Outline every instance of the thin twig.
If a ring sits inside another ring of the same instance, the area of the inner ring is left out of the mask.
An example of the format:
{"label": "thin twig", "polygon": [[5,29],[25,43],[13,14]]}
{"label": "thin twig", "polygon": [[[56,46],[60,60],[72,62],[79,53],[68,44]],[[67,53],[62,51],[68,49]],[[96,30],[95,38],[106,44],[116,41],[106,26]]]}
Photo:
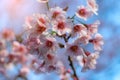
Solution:
{"label": "thin twig", "polygon": [[76,80],[80,80],[79,79],[75,70],[74,65],[70,56],[68,56],[68,61],[71,63],[69,64],[73,71],[73,76]]}
{"label": "thin twig", "polygon": [[49,11],[49,3],[47,1],[46,6],[47,4],[47,8]]}

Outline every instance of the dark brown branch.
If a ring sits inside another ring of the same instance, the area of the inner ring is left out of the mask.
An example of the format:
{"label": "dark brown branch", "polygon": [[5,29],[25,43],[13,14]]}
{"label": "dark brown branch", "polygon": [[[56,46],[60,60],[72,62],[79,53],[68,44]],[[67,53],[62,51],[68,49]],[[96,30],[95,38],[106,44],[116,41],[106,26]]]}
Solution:
{"label": "dark brown branch", "polygon": [[48,11],[50,9],[48,1],[46,4],[47,6]]}
{"label": "dark brown branch", "polygon": [[73,71],[73,77],[76,79],[74,80],[79,80],[79,79],[75,70],[74,65],[70,56],[68,56],[68,60],[70,63],[69,64],[71,68]]}
{"label": "dark brown branch", "polygon": [[[73,72],[73,79],[75,80],[79,80],[79,79],[75,70],[73,62],[70,56],[68,56],[68,60],[70,63],[69,64]],[[56,34],[57,36],[63,38],[66,43],[67,43],[71,36],[71,33],[67,38],[66,35],[60,35]]]}

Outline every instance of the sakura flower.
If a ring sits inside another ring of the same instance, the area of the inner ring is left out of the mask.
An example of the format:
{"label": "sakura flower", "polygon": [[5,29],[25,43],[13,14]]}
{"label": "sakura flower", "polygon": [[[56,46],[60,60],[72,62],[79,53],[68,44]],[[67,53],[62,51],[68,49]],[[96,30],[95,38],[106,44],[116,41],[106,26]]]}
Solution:
{"label": "sakura flower", "polygon": [[42,3],[46,3],[50,0],[37,0],[38,2]]}
{"label": "sakura flower", "polygon": [[63,9],[59,7],[54,7],[56,8],[51,8],[50,11],[50,15],[53,21],[54,20],[65,20],[65,17],[66,13]]}
{"label": "sakura flower", "polygon": [[48,23],[45,17],[47,16],[41,14],[39,15],[36,14],[32,17],[27,17],[26,20],[26,25],[25,23],[26,30],[27,30],[31,33],[33,33],[39,35],[46,31],[46,30],[48,27],[47,28],[48,24]]}
{"label": "sakura flower", "polygon": [[20,71],[20,72],[21,75],[25,75],[29,73],[30,69],[29,71],[29,67],[25,66],[23,66]]}
{"label": "sakura flower", "polygon": [[29,49],[34,49],[38,48],[41,43],[39,39],[40,38],[35,37],[31,37],[31,35],[26,41],[25,43],[28,49],[31,50]]}
{"label": "sakura flower", "polygon": [[55,54],[47,52],[49,53],[45,54],[45,57],[43,63],[39,65],[38,69],[43,72],[50,72],[56,70],[56,64],[57,60]]}
{"label": "sakura flower", "polygon": [[57,61],[55,60],[56,58],[55,54],[51,53],[47,53],[45,57],[45,60],[47,64],[53,64]]}
{"label": "sakura flower", "polygon": [[79,18],[86,20],[88,19],[86,18],[89,18],[92,14],[91,10],[87,7],[81,6],[79,6],[77,11],[76,14]]}
{"label": "sakura flower", "polygon": [[83,68],[82,67],[82,72],[83,72],[90,69],[95,69],[96,61],[96,60],[99,56],[99,53],[97,52],[89,54],[88,54],[85,56],[77,56],[77,59],[79,63]]}
{"label": "sakura flower", "polygon": [[94,13],[97,15],[98,7],[97,3],[96,5],[96,0],[87,0],[87,4],[88,6],[92,11]]}
{"label": "sakura flower", "polygon": [[36,24],[36,22],[33,17],[29,16],[25,18],[25,25],[24,25],[26,30],[32,29]]}
{"label": "sakura flower", "polygon": [[57,32],[59,35],[62,35],[68,32],[68,34],[71,30],[70,31],[70,27],[69,23],[68,23],[64,21],[60,21],[56,22],[53,26],[53,31]]}
{"label": "sakura flower", "polygon": [[68,55],[75,56],[82,55],[83,53],[83,49],[78,45],[80,44],[76,44],[77,42],[76,43],[68,44],[67,43],[67,47],[65,48],[67,48],[65,53]]}
{"label": "sakura flower", "polygon": [[89,35],[85,35],[80,37],[75,41],[78,42],[80,44],[88,44],[90,39],[90,36]]}
{"label": "sakura flower", "polygon": [[64,67],[59,68],[61,69],[60,80],[69,80],[70,79],[70,75]]}
{"label": "sakura flower", "polygon": [[6,29],[2,31],[1,36],[3,39],[7,40],[11,40],[15,39],[15,35],[13,31],[9,29]]}
{"label": "sakura flower", "polygon": [[97,30],[99,24],[101,23],[97,20],[97,21],[92,24],[88,25],[87,24],[88,34],[91,35],[97,33],[98,28]]}
{"label": "sakura flower", "polygon": [[36,17],[38,23],[41,24],[46,25],[47,26],[49,22],[49,20],[47,16],[43,14],[37,14],[33,15]]}
{"label": "sakura flower", "polygon": [[94,39],[89,40],[90,43],[93,43],[94,47],[94,49],[100,51],[101,50],[101,46],[105,43],[103,41],[103,37],[98,33],[96,34]]}
{"label": "sakura flower", "polygon": [[23,53],[23,54],[27,52],[27,51],[26,47],[22,44],[19,43],[15,41],[13,43],[13,51],[16,53],[21,53],[19,54]]}
{"label": "sakura flower", "polygon": [[47,27],[43,24],[36,24],[36,26],[34,32],[37,34],[41,34],[46,31]]}
{"label": "sakura flower", "polygon": [[39,46],[39,48],[40,54],[44,54],[43,55],[48,52],[50,51],[51,52],[55,52],[58,47],[58,44],[56,43],[56,39],[52,37],[46,37],[42,43],[43,44]]}
{"label": "sakura flower", "polygon": [[58,70],[59,68],[58,72],[60,76],[60,80],[70,80],[70,73],[71,71],[69,69],[67,70],[64,65],[61,61],[58,61],[57,64]]}
{"label": "sakura flower", "polygon": [[87,34],[87,30],[85,26],[81,24],[76,24],[78,25],[74,25],[72,33],[72,36],[79,35],[79,36],[83,36]]}

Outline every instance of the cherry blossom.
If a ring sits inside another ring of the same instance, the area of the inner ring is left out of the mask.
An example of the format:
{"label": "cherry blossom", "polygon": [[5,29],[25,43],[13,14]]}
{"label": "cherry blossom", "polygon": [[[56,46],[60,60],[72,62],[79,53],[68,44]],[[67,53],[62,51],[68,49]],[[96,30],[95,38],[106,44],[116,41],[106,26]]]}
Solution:
{"label": "cherry blossom", "polygon": [[61,67],[61,72],[60,79],[63,80],[69,80],[70,79],[70,75],[68,71],[63,67]]}
{"label": "cherry blossom", "polygon": [[67,44],[67,49],[65,50],[67,50],[65,54],[69,55],[74,56],[82,55],[83,54],[83,50],[82,49],[78,44],[74,43],[70,44]]}
{"label": "cherry blossom", "polygon": [[64,21],[59,21],[55,23],[53,27],[53,31],[55,31],[60,35],[64,35],[62,34],[69,33],[71,31],[70,28],[69,23],[68,23]]}
{"label": "cherry blossom", "polygon": [[56,8],[51,8],[50,11],[50,16],[53,21],[60,20],[65,20],[66,16],[66,13],[62,8],[58,7],[54,7]]}
{"label": "cherry blossom", "polygon": [[[79,61],[79,64],[84,67],[83,67],[81,71],[83,71],[83,72],[90,69],[95,69],[95,65],[96,65],[96,60],[99,57],[99,53],[98,52],[95,52],[95,53],[90,53],[88,54],[88,52],[85,54],[85,56],[78,56],[77,59]],[[87,54],[87,55],[86,55]]]}
{"label": "cherry blossom", "polygon": [[76,11],[76,16],[77,16],[82,19],[87,20],[92,14],[91,10],[87,7],[81,6],[79,6],[77,12]]}
{"label": "cherry blossom", "polygon": [[72,36],[77,36],[75,35],[83,36],[87,34],[87,29],[84,25],[80,24],[75,24],[77,25],[74,25],[72,32]]}
{"label": "cherry blossom", "polygon": [[54,51],[58,48],[58,44],[56,43],[56,39],[52,37],[46,37],[44,41],[43,42],[42,41],[43,45],[41,45],[40,49],[41,47],[40,51],[41,49],[44,53],[44,49],[46,51],[51,50],[49,51]]}
{"label": "cherry blossom", "polygon": [[35,15],[37,22],[38,20],[38,24],[42,24],[47,26],[48,24],[49,26],[48,22],[49,24],[49,20],[47,16],[43,14],[35,14],[34,17]]}
{"label": "cherry blossom", "polygon": [[13,42],[13,51],[17,53],[21,53],[19,54],[23,53],[23,54],[27,53],[27,50],[25,46],[21,44],[20,44],[17,42]]}
{"label": "cherry blossom", "polygon": [[15,39],[15,35],[13,31],[10,29],[4,29],[1,34],[1,38],[5,39],[6,40],[11,40]]}
{"label": "cherry blossom", "polygon": [[28,74],[30,70],[29,69],[27,66],[23,66],[20,71],[20,74],[23,75],[27,75],[27,72]]}
{"label": "cherry blossom", "polygon": [[98,5],[96,4],[96,0],[87,0],[88,8],[89,6],[92,12],[93,10],[93,14],[94,12],[97,16],[98,12],[97,14],[98,9]]}
{"label": "cherry blossom", "polygon": [[96,34],[94,39],[89,40],[90,43],[93,43],[94,47],[94,49],[99,51],[102,50],[101,47],[104,43],[103,41],[103,37],[98,33]]}
{"label": "cherry blossom", "polygon": [[92,38],[88,35],[83,35],[85,36],[82,36],[77,39],[76,40],[77,43],[81,44],[85,44],[85,45],[89,43],[89,40]]}
{"label": "cherry blossom", "polygon": [[99,29],[97,29],[100,23],[98,20],[96,21],[92,24],[89,24],[86,26],[88,30],[88,34],[91,35],[97,33],[97,30]]}

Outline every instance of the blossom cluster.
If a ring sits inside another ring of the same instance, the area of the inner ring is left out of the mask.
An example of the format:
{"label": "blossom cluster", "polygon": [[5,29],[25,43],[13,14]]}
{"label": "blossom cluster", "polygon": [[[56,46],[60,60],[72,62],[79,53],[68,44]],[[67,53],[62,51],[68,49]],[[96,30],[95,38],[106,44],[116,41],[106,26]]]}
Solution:
{"label": "blossom cluster", "polygon": [[[25,74],[29,72],[29,70],[33,70],[38,73],[55,71],[60,74],[60,76],[61,80],[69,80],[70,74],[72,74],[71,70],[73,70],[73,78],[77,78],[76,74],[74,70],[74,66],[73,62],[77,62],[80,66],[81,64],[82,70],[83,72],[90,69],[95,69],[96,61],[98,59],[100,52],[103,49],[101,48],[104,43],[103,41],[103,37],[98,32],[98,27],[100,23],[98,20],[93,23],[89,24],[84,23],[78,19],[88,20],[86,19],[90,18],[93,14],[97,15],[98,5],[97,5],[95,0],[87,0],[87,6],[78,6],[78,8],[73,16],[74,17],[68,17],[67,12],[67,8],[69,8],[70,7],[64,8],[64,9],[57,6],[52,8],[50,8],[49,3],[48,5],[49,0],[37,0],[42,3],[47,4],[48,10],[46,13],[42,14],[35,14],[32,16],[27,17],[25,23],[25,33],[20,36],[14,34],[13,31],[7,29],[2,31],[0,35],[1,40],[0,41],[0,73],[5,71],[6,65],[13,64],[11,65],[20,64],[23,66],[20,70],[20,74]],[[93,49],[92,51],[86,47],[90,45],[92,45]],[[70,67],[65,66],[70,63]],[[10,47],[8,49],[7,45],[8,46]],[[77,80],[79,79],[75,79],[73,80]]]}

